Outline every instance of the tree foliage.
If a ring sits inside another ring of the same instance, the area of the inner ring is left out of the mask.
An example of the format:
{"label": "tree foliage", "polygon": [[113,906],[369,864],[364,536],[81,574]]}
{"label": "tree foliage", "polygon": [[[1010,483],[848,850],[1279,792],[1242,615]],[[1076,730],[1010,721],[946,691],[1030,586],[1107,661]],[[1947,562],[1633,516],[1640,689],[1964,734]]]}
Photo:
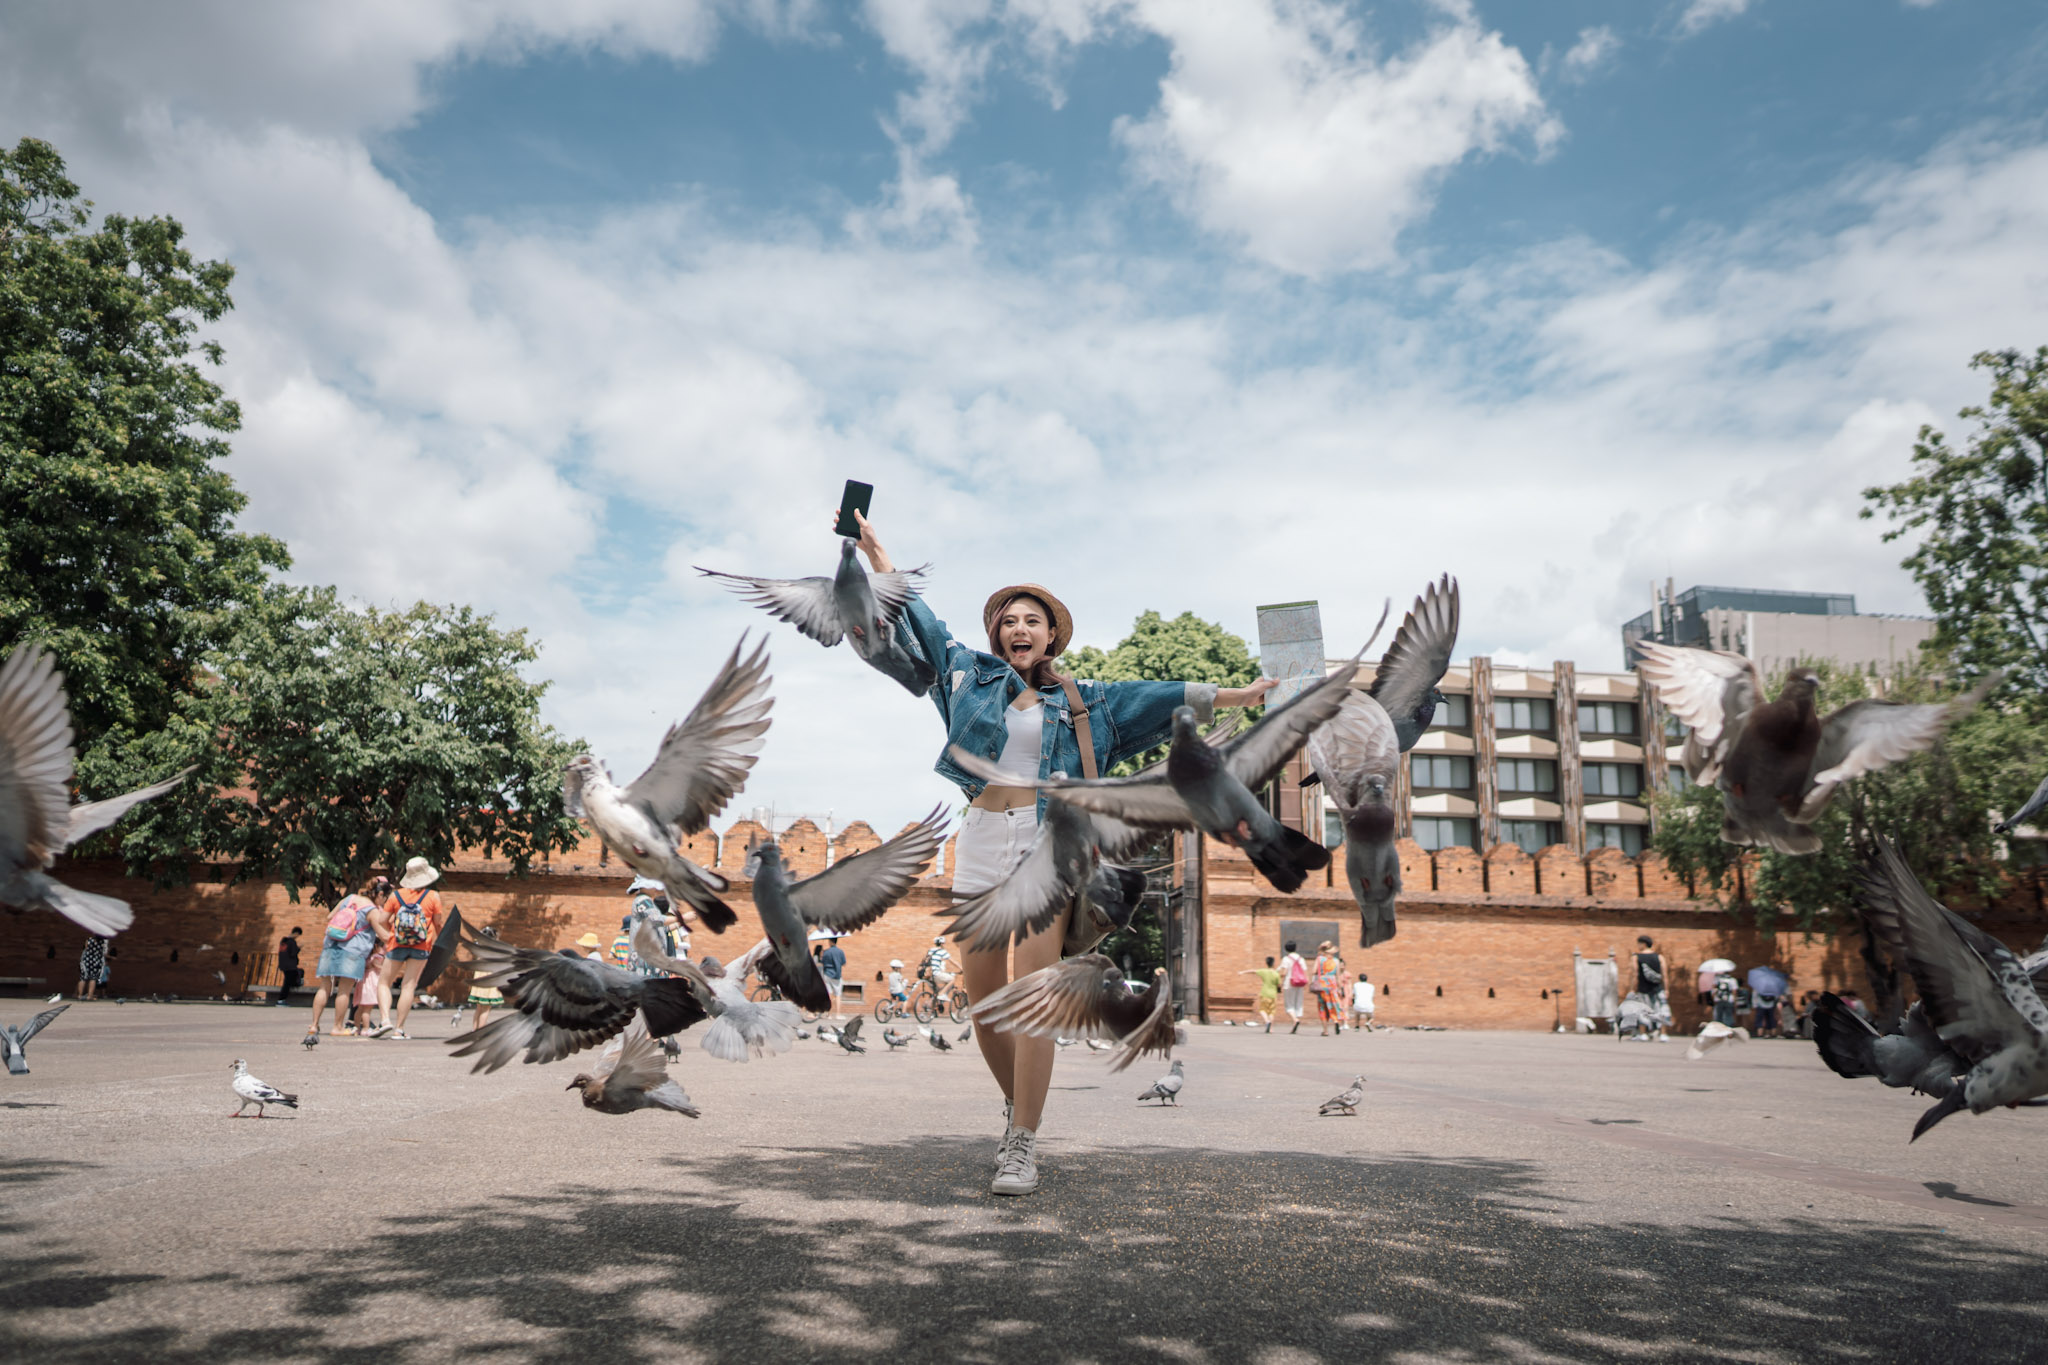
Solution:
{"label": "tree foliage", "polygon": [[576,748],[540,722],[537,708],[546,685],[529,682],[518,670],[536,655],[523,630],[499,630],[487,615],[421,603],[406,611],[359,609],[339,600],[333,589],[273,586],[256,603],[235,612],[224,643],[209,654],[207,683],[184,700],[170,727],[134,746],[126,757],[140,774],[197,762],[200,771],[175,795],[143,808],[126,826],[120,849],[130,861],[175,878],[193,854],[239,864],[238,877],[280,880],[294,899],[307,886],[321,903],[331,903],[375,868],[397,868],[415,854],[444,865],[459,848],[505,858],[521,873],[544,851],[575,846],[578,826],[562,811],[561,770]]}
{"label": "tree foliage", "polygon": [[190,357],[220,363],[218,345],[194,342],[195,331],[230,308],[228,264],[195,261],[173,219],[110,216],[88,231],[89,209],[53,147],[25,138],[10,151],[0,148],[0,652],[30,638],[46,642],[66,670],[80,744],[89,751],[112,732],[143,733],[167,724],[202,652],[219,642],[225,608],[258,595],[268,569],[289,562],[279,541],[233,529],[245,498],[215,463],[229,452],[224,436],[239,427],[239,409]]}
{"label": "tree foliage", "polygon": [[1934,427],[1922,426],[1914,448],[1914,476],[1898,484],[1865,489],[1865,518],[1881,510],[1892,523],[1886,541],[1919,531],[1922,540],[1902,562],[1919,583],[1937,619],[1936,648],[1947,651],[1964,674],[1979,675],[2000,668],[2011,669],[2021,685],[2018,690],[2039,713],[2048,692],[2048,346],[2028,356],[2014,350],[1978,353],[1971,367],[1991,371],[1989,405],[1962,408],[1960,417],[1978,424],[1965,450],[1956,450]]}

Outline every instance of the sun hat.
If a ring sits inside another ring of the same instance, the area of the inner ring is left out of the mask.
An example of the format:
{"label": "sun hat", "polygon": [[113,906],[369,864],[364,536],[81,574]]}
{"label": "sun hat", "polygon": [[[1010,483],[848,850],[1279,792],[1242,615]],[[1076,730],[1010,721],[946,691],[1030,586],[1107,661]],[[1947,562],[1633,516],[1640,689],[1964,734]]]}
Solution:
{"label": "sun hat", "polygon": [[594,932],[587,932],[576,941],[576,946],[590,948],[598,948],[603,946]]}
{"label": "sun hat", "polygon": [[408,860],[399,885],[405,889],[417,889],[428,886],[439,879],[440,873],[425,858],[416,856]]}
{"label": "sun hat", "polygon": [[892,968],[900,968],[904,965],[900,959],[891,959],[888,965]]}
{"label": "sun hat", "polygon": [[985,631],[992,634],[999,614],[1004,606],[1018,595],[1029,595],[1043,602],[1052,617],[1052,634],[1047,653],[1048,658],[1058,657],[1064,652],[1073,635],[1072,617],[1064,603],[1043,586],[1033,583],[1022,583],[1001,588],[991,595],[984,606],[983,619]]}

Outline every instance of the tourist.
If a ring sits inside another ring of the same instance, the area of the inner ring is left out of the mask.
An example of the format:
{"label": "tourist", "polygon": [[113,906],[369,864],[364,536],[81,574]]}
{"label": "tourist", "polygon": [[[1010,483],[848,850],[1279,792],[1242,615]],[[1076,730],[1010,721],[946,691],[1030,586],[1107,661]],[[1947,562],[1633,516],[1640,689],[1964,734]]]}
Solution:
{"label": "tourist", "polygon": [[831,1015],[834,1020],[842,1018],[843,973],[846,965],[846,955],[838,945],[838,937],[830,938],[818,959],[821,973],[831,1000]]}
{"label": "tourist", "polygon": [[1361,969],[1352,985],[1352,1001],[1353,1025],[1356,1030],[1371,1027],[1375,1011],[1374,988],[1366,972]]}
{"label": "tourist", "polygon": [[1342,1011],[1339,981],[1341,962],[1330,943],[1326,941],[1319,944],[1312,972],[1312,982],[1318,1009],[1320,1029],[1319,1036],[1328,1036],[1333,1022],[1341,1035],[1342,1027]]}
{"label": "tourist", "polygon": [[80,1002],[94,999],[100,983],[108,976],[107,963],[110,939],[89,935],[81,952],[77,998]]}
{"label": "tourist", "polygon": [[592,960],[604,961],[606,957],[605,947],[594,932],[585,932],[576,942],[576,947],[586,950],[583,955]]}
{"label": "tourist", "polygon": [[[482,1028],[488,1020],[491,1011],[503,1004],[502,990],[477,984],[473,979],[466,1003],[472,1011],[472,1031]],[[483,926],[482,933],[495,936],[495,927]]]}
{"label": "tourist", "polygon": [[1770,1037],[1778,1035],[1779,998],[1775,995],[1758,992],[1753,995],[1752,1033],[1758,1037]]}
{"label": "tourist", "polygon": [[300,940],[302,928],[296,926],[280,941],[277,962],[281,977],[281,985],[275,1004],[280,1007],[286,1006],[290,993],[303,985],[304,973],[300,965]]}
{"label": "tourist", "polygon": [[903,971],[904,963],[899,959],[890,959],[887,983],[891,1001],[899,1006],[907,1005],[907,994],[908,984]]}
{"label": "tourist", "polygon": [[381,902],[371,912],[373,948],[365,966],[365,975],[355,994],[355,1033],[362,1038],[372,1034],[371,1010],[375,1009],[380,1020],[388,1026],[391,1008],[391,996],[385,978],[385,969],[388,959],[383,939],[385,914]]}
{"label": "tourist", "polygon": [[[622,918],[620,930],[611,943],[609,954],[610,965],[631,971],[636,960],[632,942],[633,917],[629,915]],[[636,907],[646,897],[636,899]]]}
{"label": "tourist", "polygon": [[384,906],[388,927],[385,942],[387,959],[382,976],[380,1006],[386,1006],[395,978],[399,983],[394,1024],[387,1016],[373,1036],[409,1040],[403,1029],[415,998],[418,980],[437,938],[443,915],[442,903],[431,887],[440,874],[423,856],[410,858],[398,885]]}
{"label": "tourist", "polygon": [[1652,938],[1646,934],[1637,938],[1638,951],[1635,955],[1637,974],[1635,994],[1641,997],[1652,1018],[1652,1029],[1646,1036],[1651,1041],[1664,1041],[1665,1031],[1672,1021],[1667,993],[1667,973],[1662,955],[1655,950]]}
{"label": "tourist", "polygon": [[375,875],[357,892],[345,896],[330,912],[316,969],[317,984],[308,1034],[318,1034],[321,1018],[331,998],[335,1014],[330,1036],[340,1036],[350,1031],[348,1017],[351,1002],[368,967],[368,959],[377,941],[371,923],[371,913],[389,891],[388,879]]}
{"label": "tourist", "polygon": [[1717,977],[1712,995],[1713,1021],[1732,1028],[1736,1024],[1737,988],[1735,978],[1731,973],[1723,972]]}
{"label": "tourist", "polygon": [[1275,967],[1275,958],[1267,956],[1263,968],[1245,969],[1237,974],[1256,976],[1261,984],[1255,1007],[1255,1015],[1264,1023],[1264,1031],[1270,1035],[1280,998],[1281,974]]}
{"label": "tourist", "polygon": [[1298,1033],[1303,1018],[1306,988],[1309,982],[1308,963],[1298,954],[1296,942],[1290,941],[1284,944],[1284,954],[1280,967],[1283,983],[1283,1007],[1293,1022],[1289,1034]]}

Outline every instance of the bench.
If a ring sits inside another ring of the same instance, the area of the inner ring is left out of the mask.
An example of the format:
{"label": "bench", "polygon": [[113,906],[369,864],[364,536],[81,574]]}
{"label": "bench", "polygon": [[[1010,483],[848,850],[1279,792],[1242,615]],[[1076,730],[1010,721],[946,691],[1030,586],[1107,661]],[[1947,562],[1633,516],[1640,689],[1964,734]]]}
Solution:
{"label": "bench", "polygon": [[0,987],[15,986],[32,986],[39,987],[47,984],[46,978],[41,977],[13,976],[0,976]]}

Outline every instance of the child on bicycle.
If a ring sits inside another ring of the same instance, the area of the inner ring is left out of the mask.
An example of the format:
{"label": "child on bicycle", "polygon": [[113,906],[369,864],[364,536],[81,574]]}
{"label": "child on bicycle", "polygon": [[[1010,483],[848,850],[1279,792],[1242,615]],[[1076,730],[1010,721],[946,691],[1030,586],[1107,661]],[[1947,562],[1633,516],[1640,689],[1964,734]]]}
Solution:
{"label": "child on bicycle", "polygon": [[903,962],[899,959],[892,959],[889,964],[888,988],[891,1000],[900,1005],[907,1004],[908,996],[907,982],[903,974]]}

